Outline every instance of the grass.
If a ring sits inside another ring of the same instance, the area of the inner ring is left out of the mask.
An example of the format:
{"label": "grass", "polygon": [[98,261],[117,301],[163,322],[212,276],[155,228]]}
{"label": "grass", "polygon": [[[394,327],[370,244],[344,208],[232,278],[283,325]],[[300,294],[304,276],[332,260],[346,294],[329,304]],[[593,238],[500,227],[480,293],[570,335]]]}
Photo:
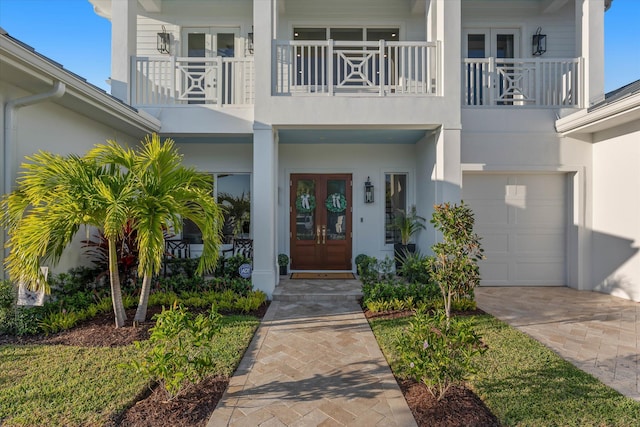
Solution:
{"label": "grass", "polygon": [[[480,373],[470,381],[470,386],[505,426],[629,426],[640,425],[640,403],[625,397],[590,375],[578,369],[535,340],[491,316],[474,316],[475,327],[490,349],[479,359]],[[376,319],[371,321],[373,331],[394,372],[401,377],[406,377],[406,373],[400,365],[395,346],[396,339],[401,334],[409,318],[389,320]]]}
{"label": "grass", "polygon": [[[111,418],[132,404],[150,383],[132,370],[117,366],[142,356],[133,345],[114,348],[89,348],[55,345],[0,346],[0,423],[3,427],[14,426],[33,426],[104,425]],[[248,316],[225,316],[223,320],[223,327],[219,335],[212,344],[219,352],[218,364],[213,374],[232,375],[259,323],[258,319]]]}

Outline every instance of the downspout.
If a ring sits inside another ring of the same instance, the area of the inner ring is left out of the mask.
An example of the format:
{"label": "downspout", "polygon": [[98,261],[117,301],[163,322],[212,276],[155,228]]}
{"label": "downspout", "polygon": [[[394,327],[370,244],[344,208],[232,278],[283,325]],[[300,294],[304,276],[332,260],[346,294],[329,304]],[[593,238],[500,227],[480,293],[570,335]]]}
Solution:
{"label": "downspout", "polygon": [[12,169],[13,151],[13,135],[15,112],[20,108],[32,105],[52,99],[59,98],[63,96],[66,90],[66,85],[60,81],[56,81],[51,91],[38,94],[10,100],[5,104],[4,115],[4,169],[5,173],[4,178],[4,193],[7,194],[11,192],[12,188],[12,177],[13,173]]}
{"label": "downspout", "polygon": [[[66,85],[60,81],[56,81],[52,89],[46,92],[38,94],[10,100],[4,104],[4,141],[3,153],[4,159],[3,163],[4,169],[4,194],[9,194],[12,190],[12,186],[13,147],[14,143],[13,139],[15,114],[18,109],[45,101],[62,97],[66,90]],[[2,247],[6,241],[6,229],[0,235],[2,239]],[[0,251],[3,263],[6,256],[7,248],[3,251]],[[6,271],[2,269],[2,277],[6,277]]]}

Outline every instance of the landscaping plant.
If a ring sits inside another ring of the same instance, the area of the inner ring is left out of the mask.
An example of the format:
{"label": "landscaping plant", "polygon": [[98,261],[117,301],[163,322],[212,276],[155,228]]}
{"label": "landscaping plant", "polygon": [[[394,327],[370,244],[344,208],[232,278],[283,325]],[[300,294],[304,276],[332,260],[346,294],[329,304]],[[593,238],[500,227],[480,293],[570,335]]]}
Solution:
{"label": "landscaping plant", "polygon": [[462,201],[460,205],[446,203],[434,206],[434,210],[431,222],[437,230],[442,233],[442,241],[433,245],[434,258],[430,258],[429,270],[433,281],[438,284],[442,293],[446,318],[451,319],[451,305],[454,298],[468,298],[473,299],[473,291],[480,281],[479,268],[477,262],[483,258],[483,250],[480,244],[480,237],[473,231],[474,221],[474,214]]}
{"label": "landscaping plant", "polygon": [[[134,361],[129,365],[152,380],[161,383],[172,398],[179,394],[187,385],[197,383],[215,366],[215,355],[211,350],[211,340],[221,330],[220,321],[221,317],[213,307],[208,314],[199,314],[195,317],[183,307],[175,303],[172,307],[154,316],[156,324],[150,331],[149,343],[152,346],[141,361]],[[136,348],[143,351],[146,344],[136,342]]]}
{"label": "landscaping plant", "polygon": [[458,318],[448,319],[443,311],[439,311],[434,314],[429,314],[423,311],[417,311],[410,321],[409,326],[399,338],[398,349],[404,368],[410,377],[425,384],[432,395],[440,400],[452,385],[460,383],[465,380],[476,371],[475,356],[485,351],[480,336],[475,333],[470,322]]}

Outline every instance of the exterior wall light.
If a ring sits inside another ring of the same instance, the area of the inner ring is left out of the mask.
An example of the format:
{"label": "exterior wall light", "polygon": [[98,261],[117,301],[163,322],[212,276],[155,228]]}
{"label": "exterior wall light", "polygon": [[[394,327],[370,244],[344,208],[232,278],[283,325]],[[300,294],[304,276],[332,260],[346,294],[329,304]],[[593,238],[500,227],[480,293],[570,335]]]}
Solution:
{"label": "exterior wall light", "polygon": [[364,186],[365,192],[364,190],[365,199],[365,203],[373,203],[374,201],[374,186],[370,181],[370,177],[368,177],[366,182],[365,182]]}
{"label": "exterior wall light", "polygon": [[158,52],[163,53],[170,54],[170,49],[171,39],[170,34],[166,32],[165,26],[162,26],[162,32],[157,33],[157,48]]}
{"label": "exterior wall light", "polygon": [[536,33],[532,38],[532,52],[533,56],[540,56],[546,52],[546,35],[541,33],[541,27],[538,27]]}
{"label": "exterior wall light", "polygon": [[254,38],[253,25],[252,27],[252,31],[248,33],[248,44],[247,48],[249,52],[249,53],[253,54],[254,52]]}

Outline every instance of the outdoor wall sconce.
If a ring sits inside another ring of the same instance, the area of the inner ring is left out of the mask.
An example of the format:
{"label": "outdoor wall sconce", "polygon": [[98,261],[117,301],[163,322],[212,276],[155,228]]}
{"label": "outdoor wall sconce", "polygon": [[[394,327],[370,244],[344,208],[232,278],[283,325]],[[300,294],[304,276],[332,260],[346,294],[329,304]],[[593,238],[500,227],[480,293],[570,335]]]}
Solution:
{"label": "outdoor wall sconce", "polygon": [[536,33],[532,38],[532,52],[533,56],[540,56],[546,52],[546,35],[541,33],[541,27],[538,27]]}
{"label": "outdoor wall sconce", "polygon": [[364,191],[365,197],[365,203],[373,203],[374,201],[374,186],[370,181],[370,177],[368,177],[367,180],[364,185],[365,193]]}
{"label": "outdoor wall sconce", "polygon": [[252,31],[248,33],[248,49],[249,53],[253,54],[254,52],[254,38],[253,25],[252,27]]}
{"label": "outdoor wall sconce", "polygon": [[162,26],[162,31],[161,33],[157,33],[157,49],[160,53],[164,53],[169,54],[170,52],[170,45],[171,41],[170,38],[170,34],[166,32],[166,30],[164,26]]}

